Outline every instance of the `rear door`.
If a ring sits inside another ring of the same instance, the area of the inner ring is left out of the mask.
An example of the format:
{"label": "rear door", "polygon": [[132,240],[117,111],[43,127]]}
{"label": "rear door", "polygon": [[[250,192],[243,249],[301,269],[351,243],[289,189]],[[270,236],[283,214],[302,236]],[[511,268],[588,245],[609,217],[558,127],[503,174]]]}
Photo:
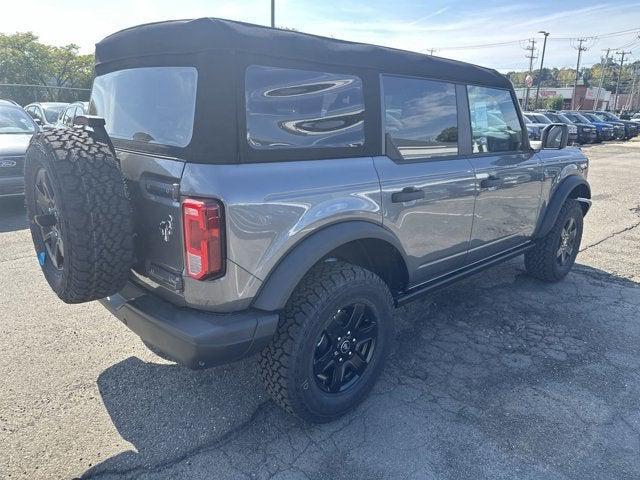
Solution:
{"label": "rear door", "polygon": [[514,98],[509,90],[476,86],[467,86],[467,99],[469,108],[472,146],[469,160],[475,170],[477,194],[472,235],[467,263],[472,263],[526,242],[533,234],[539,214],[542,185],[542,166],[539,158],[524,139],[525,130],[520,120]]}
{"label": "rear door", "polygon": [[382,105],[386,144],[386,155],[373,159],[382,184],[383,222],[401,241],[407,254],[412,284],[419,283],[462,266],[467,252],[471,230],[475,196],[475,177],[469,160],[461,156],[458,146],[458,121],[456,84],[418,78],[382,75]]}

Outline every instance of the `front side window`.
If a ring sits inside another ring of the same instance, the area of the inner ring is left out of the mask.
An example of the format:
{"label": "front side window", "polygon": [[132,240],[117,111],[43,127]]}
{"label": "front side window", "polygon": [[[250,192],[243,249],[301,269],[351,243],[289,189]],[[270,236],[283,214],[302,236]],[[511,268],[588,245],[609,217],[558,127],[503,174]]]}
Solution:
{"label": "front side window", "polygon": [[505,152],[523,150],[523,138],[522,129],[512,97],[508,90],[497,89],[477,86],[467,86],[472,132],[472,143],[473,153]]}
{"label": "front side window", "polygon": [[384,101],[385,132],[405,160],[455,155],[458,153],[457,104],[454,84],[423,79],[383,76],[382,80]]}
{"label": "front side window", "polygon": [[103,117],[106,122],[105,127],[110,136],[116,139],[176,147],[186,147],[190,142],[192,136],[196,101],[197,71],[194,67],[146,67],[116,71],[97,77],[94,81],[89,109],[90,114]]}
{"label": "front side window", "polygon": [[362,81],[359,77],[351,75],[253,65],[246,69],[245,87],[247,140],[252,148],[261,150],[304,148],[361,147],[364,143],[364,105]]}

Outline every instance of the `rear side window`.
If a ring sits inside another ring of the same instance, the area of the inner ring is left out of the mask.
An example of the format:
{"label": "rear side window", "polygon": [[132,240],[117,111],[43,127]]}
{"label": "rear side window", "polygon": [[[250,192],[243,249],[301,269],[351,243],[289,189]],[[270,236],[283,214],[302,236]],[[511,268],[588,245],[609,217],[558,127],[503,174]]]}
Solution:
{"label": "rear side window", "polygon": [[115,139],[177,147],[186,147],[190,142],[192,135],[196,100],[197,72],[194,67],[150,67],[116,71],[97,77],[94,81],[89,110],[91,114],[105,117],[107,133]]}
{"label": "rear side window", "polygon": [[458,154],[457,110],[455,85],[443,82],[419,79],[390,76],[383,76],[382,81],[384,100],[384,112],[385,132],[405,160],[454,155]]}
{"label": "rear side window", "polygon": [[302,148],[359,147],[364,146],[364,106],[362,81],[359,77],[352,75],[253,65],[246,69],[245,87],[247,140],[252,148],[259,150]]}
{"label": "rear side window", "polygon": [[513,100],[509,91],[500,89],[475,86],[467,86],[472,132],[472,143],[473,153],[503,152],[521,150],[523,146],[523,138],[522,129]]}

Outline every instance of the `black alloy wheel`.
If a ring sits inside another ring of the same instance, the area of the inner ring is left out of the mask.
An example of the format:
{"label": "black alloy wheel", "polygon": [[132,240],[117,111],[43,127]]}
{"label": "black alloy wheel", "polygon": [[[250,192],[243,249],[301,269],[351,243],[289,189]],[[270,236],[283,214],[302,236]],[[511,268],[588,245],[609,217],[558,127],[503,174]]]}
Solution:
{"label": "black alloy wheel", "polygon": [[355,385],[362,376],[374,355],[378,333],[378,326],[373,309],[361,303],[355,303],[339,309],[335,314],[330,322],[320,335],[316,345],[313,362],[313,372],[316,383],[321,390],[328,393],[337,393],[344,392]]}
{"label": "black alloy wheel", "polygon": [[[56,270],[61,271],[64,264],[64,241],[58,223],[58,213],[54,191],[48,174],[46,168],[40,168],[37,173],[35,179],[35,194],[37,214],[34,219],[39,228],[48,259]],[[46,258],[39,258],[41,263],[45,262]]]}
{"label": "black alloy wheel", "polygon": [[578,229],[577,223],[574,217],[568,217],[560,232],[560,241],[556,256],[556,260],[562,268],[571,260],[575,248]]}

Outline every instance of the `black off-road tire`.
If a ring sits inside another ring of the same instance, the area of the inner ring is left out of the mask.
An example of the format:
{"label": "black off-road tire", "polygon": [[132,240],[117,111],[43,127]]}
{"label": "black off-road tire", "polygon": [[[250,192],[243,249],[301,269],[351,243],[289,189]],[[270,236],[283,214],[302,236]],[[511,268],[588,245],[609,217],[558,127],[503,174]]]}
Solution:
{"label": "black off-road tire", "polygon": [[[79,128],[50,130],[36,134],[32,139],[25,158],[25,196],[29,223],[33,241],[44,274],[50,286],[61,299],[68,303],[88,302],[114,294],[124,287],[133,262],[134,252],[131,208],[127,190],[117,161],[108,146],[93,139],[87,131]],[[55,202],[55,231],[63,239],[64,257],[57,268],[46,253],[43,229],[35,221],[37,216],[42,214],[42,196],[36,190],[36,183],[39,173],[46,176],[52,190],[50,194]]]}
{"label": "black off-road tire", "polygon": [[[382,370],[393,339],[393,300],[390,292],[383,280],[369,270],[340,261],[319,263],[305,276],[292,295],[282,313],[276,334],[270,345],[262,351],[260,361],[262,375],[267,391],[282,408],[306,421],[317,423],[329,422],[348,412],[364,400],[374,385]],[[345,392],[326,393],[317,386],[313,371],[313,361],[317,338],[338,309],[353,301],[365,303],[377,317],[378,333],[376,349],[361,378]]]}
{"label": "black off-road tire", "polygon": [[[540,280],[551,283],[559,282],[570,272],[578,253],[583,229],[583,212],[579,202],[573,199],[568,199],[561,208],[555,223],[549,233],[544,237],[536,241],[535,247],[525,253],[525,267],[528,274]],[[577,232],[572,252],[565,264],[561,265],[558,261],[558,253],[562,239],[561,235],[563,227],[572,217],[576,223]]]}

